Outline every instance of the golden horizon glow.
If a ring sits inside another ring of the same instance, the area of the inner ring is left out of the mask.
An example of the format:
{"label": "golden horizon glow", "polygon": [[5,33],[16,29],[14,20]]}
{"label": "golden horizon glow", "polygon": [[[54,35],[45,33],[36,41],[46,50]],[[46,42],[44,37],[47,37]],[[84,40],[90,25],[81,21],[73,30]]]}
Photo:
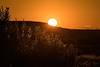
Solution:
{"label": "golden horizon glow", "polygon": [[19,21],[24,19],[24,21],[35,21],[46,22],[47,24],[48,18],[55,18],[60,22],[56,25],[59,27],[66,28],[82,28],[87,26],[96,27],[100,27],[100,0],[0,0],[0,6],[4,5],[2,6],[7,7],[5,6],[10,7],[10,20],[12,20],[12,21],[17,19],[17,22],[19,19]]}
{"label": "golden horizon glow", "polygon": [[50,18],[48,21],[48,25],[53,26],[57,26],[57,20],[53,18]]}

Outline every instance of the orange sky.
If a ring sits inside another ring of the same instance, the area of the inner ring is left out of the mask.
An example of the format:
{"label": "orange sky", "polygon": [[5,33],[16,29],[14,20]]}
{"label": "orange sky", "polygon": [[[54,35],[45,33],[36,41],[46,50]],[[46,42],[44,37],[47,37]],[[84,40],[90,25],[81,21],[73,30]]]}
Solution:
{"label": "orange sky", "polygon": [[11,20],[15,20],[16,17],[18,21],[19,20],[24,20],[22,19],[26,20],[37,21],[48,22],[46,21],[50,18],[54,18],[58,20],[58,26],[66,28],[76,28],[90,26],[99,27],[100,25],[100,3],[99,5],[100,1],[98,0],[0,0],[0,5],[2,5],[10,7],[10,10]]}

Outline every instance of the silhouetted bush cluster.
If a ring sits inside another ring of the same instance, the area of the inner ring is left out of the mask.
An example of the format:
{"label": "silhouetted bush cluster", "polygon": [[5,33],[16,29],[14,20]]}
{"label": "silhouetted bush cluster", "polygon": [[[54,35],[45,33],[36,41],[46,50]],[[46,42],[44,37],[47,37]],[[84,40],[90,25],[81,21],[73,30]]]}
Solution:
{"label": "silhouetted bush cluster", "polygon": [[[76,55],[77,54],[74,48],[73,44],[71,44],[63,43],[62,38],[61,39],[60,34],[58,34],[55,32],[51,32],[48,30],[44,29],[40,26],[34,26],[34,28],[31,24],[31,26],[24,25],[26,26],[18,26],[22,23],[18,23],[14,24],[10,24],[10,27],[7,28],[9,28],[5,35],[6,36],[5,40],[7,43],[5,44],[9,47],[7,47],[8,50],[5,51],[8,51],[4,53],[9,53],[9,51],[10,50],[11,50],[10,52],[12,52],[11,56],[13,53],[14,57],[16,57],[14,56],[19,57],[25,59],[27,59],[27,61],[31,61],[33,62],[37,61],[41,63],[43,62],[47,62],[51,64],[51,62],[54,63],[52,62],[57,62],[64,63],[66,65],[72,65],[74,63]],[[17,28],[16,26],[15,28],[16,24],[18,24]],[[25,21],[21,22],[24,23],[24,22]],[[15,53],[13,52],[14,50],[15,52]],[[11,59],[13,58],[11,57],[10,57]],[[9,56],[11,55],[6,55]],[[30,24],[29,22],[28,24]]]}
{"label": "silhouetted bush cluster", "polygon": [[0,39],[1,43],[0,41],[2,51],[2,55],[3,59],[2,57],[3,62],[1,63],[4,63],[5,65],[5,63],[9,65],[10,64],[15,64],[15,66],[18,62],[18,64],[23,63],[23,65],[28,64],[29,64],[33,65],[38,64],[36,65],[41,64],[39,65],[43,64],[44,66],[47,65],[53,65],[57,66],[61,65],[68,66],[70,67],[74,65],[75,61],[75,57],[77,56],[77,52],[72,43],[64,43],[63,40],[62,35],[59,33],[53,30],[56,28],[51,28],[49,29],[43,26],[43,24],[41,27],[41,24],[37,25],[36,26],[33,22],[27,23],[24,21],[17,21],[14,23],[13,23],[14,21],[9,21],[9,8],[3,9],[2,7],[0,10],[0,27],[1,25],[0,31],[1,35],[0,33]]}

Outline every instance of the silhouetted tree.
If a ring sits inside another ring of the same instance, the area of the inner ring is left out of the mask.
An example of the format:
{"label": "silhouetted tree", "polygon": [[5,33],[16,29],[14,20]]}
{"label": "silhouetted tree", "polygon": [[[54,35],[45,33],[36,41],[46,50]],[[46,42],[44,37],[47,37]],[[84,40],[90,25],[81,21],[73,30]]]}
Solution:
{"label": "silhouetted tree", "polygon": [[0,21],[9,21],[10,16],[9,15],[9,7],[3,8],[3,5],[0,9]]}
{"label": "silhouetted tree", "polygon": [[0,29],[4,31],[8,29],[9,23],[8,22],[10,17],[9,12],[9,8],[8,7],[4,8],[3,5],[0,9]]}
{"label": "silhouetted tree", "polygon": [[[8,52],[9,48],[7,48],[9,43],[10,36],[8,31],[9,27],[10,26],[8,22],[10,17],[9,14],[9,8],[8,7],[4,8],[5,7],[1,6],[0,11],[0,45],[1,47],[0,48],[2,52],[1,53],[2,58],[1,56],[0,58],[2,59],[1,62],[3,62],[4,60],[4,64],[7,60],[8,61]],[[5,60],[5,59],[6,59],[6,60]]]}

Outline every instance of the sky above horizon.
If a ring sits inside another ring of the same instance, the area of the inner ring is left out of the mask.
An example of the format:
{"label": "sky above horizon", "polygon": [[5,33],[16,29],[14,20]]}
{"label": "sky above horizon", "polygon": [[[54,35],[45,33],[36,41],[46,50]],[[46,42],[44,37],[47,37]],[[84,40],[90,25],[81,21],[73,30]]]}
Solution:
{"label": "sky above horizon", "polygon": [[98,27],[100,26],[100,1],[98,0],[0,0],[0,7],[1,5],[5,6],[10,7],[10,10],[11,20],[15,20],[15,19],[19,20],[23,20],[23,19],[27,21],[27,20],[32,21],[38,21],[47,22],[49,18],[53,18],[57,19],[58,23],[58,26],[61,27],[68,28],[72,28],[87,27],[87,26]]}

